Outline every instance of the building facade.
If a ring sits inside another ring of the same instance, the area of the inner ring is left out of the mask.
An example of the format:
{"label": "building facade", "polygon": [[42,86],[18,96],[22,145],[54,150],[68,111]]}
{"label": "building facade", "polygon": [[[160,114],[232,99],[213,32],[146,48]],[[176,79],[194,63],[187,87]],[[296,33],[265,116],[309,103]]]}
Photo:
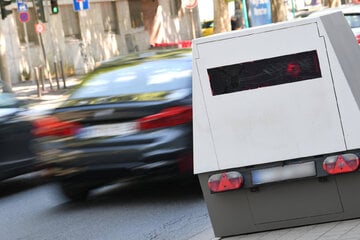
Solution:
{"label": "building facade", "polygon": [[[147,50],[159,43],[169,43],[185,41],[189,41],[201,35],[200,21],[197,7],[188,10],[182,0],[117,0],[113,1],[103,0],[89,1],[89,8],[85,10],[75,11],[73,0],[58,0],[59,8],[59,14],[50,14],[50,0],[43,0],[46,21],[42,24],[42,28],[34,28],[38,22],[36,11],[31,1],[27,3],[30,19],[24,23],[20,18],[16,2],[6,7],[14,12],[0,22],[0,68],[1,78],[9,83],[13,83],[34,77],[34,69],[40,66],[45,70],[45,78],[54,75],[55,69],[64,69],[65,75],[82,74],[91,70],[100,62],[120,55]],[[40,34],[36,31],[44,29]]]}

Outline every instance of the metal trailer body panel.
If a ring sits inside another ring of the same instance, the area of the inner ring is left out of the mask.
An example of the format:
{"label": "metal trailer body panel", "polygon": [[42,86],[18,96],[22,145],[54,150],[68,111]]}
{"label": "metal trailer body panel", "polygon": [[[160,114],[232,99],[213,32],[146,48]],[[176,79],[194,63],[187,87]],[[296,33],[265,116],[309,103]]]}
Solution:
{"label": "metal trailer body panel", "polygon": [[[346,143],[347,149],[354,149],[359,148],[359,138],[360,126],[359,122],[360,120],[359,99],[360,94],[358,91],[360,90],[360,86],[356,85],[360,83],[359,79],[360,69],[353,63],[348,61],[360,61],[360,49],[357,43],[353,44],[340,42],[336,45],[331,44],[327,44],[327,53],[329,57],[329,62],[330,66],[341,66],[344,71],[332,71],[332,75],[334,84],[334,88],[336,93],[340,116],[343,124],[342,125],[344,133],[344,139]],[[330,40],[339,36],[339,30],[330,28],[329,31],[335,31],[330,35],[335,37],[329,37]],[[343,41],[354,40],[351,38],[343,39]],[[350,71],[354,74],[349,74]]]}
{"label": "metal trailer body panel", "polygon": [[[336,58],[339,64],[332,64],[330,69],[328,47],[332,45],[325,30],[333,26],[324,26],[318,17],[309,20],[278,24],[278,28],[260,28],[250,31],[242,30],[233,34],[221,34],[224,39],[212,39],[208,36],[208,41],[200,39],[194,40],[194,73],[193,77],[194,101],[194,126],[195,134],[202,131],[204,121],[197,118],[202,118],[197,111],[199,107],[206,109],[206,116],[216,157],[217,164],[210,163],[213,168],[208,168],[210,152],[194,161],[194,173],[202,173],[203,169],[216,170],[264,163],[284,160],[346,150],[346,140],[343,134],[343,129],[352,129],[356,124],[351,115],[339,115],[339,110],[350,112],[359,111],[346,106],[339,106],[337,101],[338,93],[334,86],[332,74],[336,72],[345,72],[342,66],[350,64],[346,58],[352,58],[355,54],[344,56]],[[251,61],[307,51],[317,50],[321,69],[322,78],[270,87],[213,96],[209,82],[207,69],[215,67]],[[339,41],[340,52],[345,44],[358,47],[346,21],[341,14],[339,22],[343,22],[343,30],[341,34],[337,31],[336,36],[350,35],[348,40]],[[358,80],[347,78],[344,74],[346,78],[338,79],[343,84],[350,86],[353,98],[357,101],[358,96],[353,93],[357,91]],[[209,145],[202,144],[203,138],[198,142],[195,137],[194,149],[195,153],[204,146],[207,150]],[[360,135],[353,135],[352,147],[360,146]],[[340,120],[348,116],[347,123],[352,123],[345,126]],[[261,148],[261,152],[254,153],[257,148]],[[354,61],[350,65],[355,65],[359,61]],[[237,156],[241,152],[241,159]],[[335,52],[335,56],[340,55]],[[202,97],[202,102],[198,101]]]}
{"label": "metal trailer body panel", "polygon": [[220,237],[231,236],[277,229],[308,225],[333,221],[356,218],[360,217],[360,209],[358,206],[360,199],[360,191],[357,190],[360,179],[360,173],[354,173],[330,177],[327,181],[318,181],[318,179],[310,179],[295,181],[277,183],[261,186],[256,192],[249,189],[243,189],[215,194],[210,193],[207,184],[210,173],[203,173],[198,175],[203,193],[208,209],[215,236]]}
{"label": "metal trailer body panel", "polygon": [[[290,22],[279,23],[200,38],[193,41],[193,99],[194,173],[198,175],[216,237],[227,236],[360,217],[360,210],[357,206],[360,199],[360,191],[357,191],[360,173],[356,172],[330,176],[322,168],[322,159],[332,154],[352,152],[360,156],[360,108],[360,69],[357,65],[360,61],[360,49],[342,13],[338,12],[322,16]],[[301,81],[255,88],[247,90],[219,93],[214,88],[209,70],[265,59],[269,59],[316,50],[321,76]],[[253,175],[254,170],[270,168],[274,166],[281,168],[296,162],[313,162],[315,174],[308,177],[256,185]],[[208,187],[208,177],[225,171],[239,171],[244,177],[244,187],[238,190],[218,193],[211,193]]]}

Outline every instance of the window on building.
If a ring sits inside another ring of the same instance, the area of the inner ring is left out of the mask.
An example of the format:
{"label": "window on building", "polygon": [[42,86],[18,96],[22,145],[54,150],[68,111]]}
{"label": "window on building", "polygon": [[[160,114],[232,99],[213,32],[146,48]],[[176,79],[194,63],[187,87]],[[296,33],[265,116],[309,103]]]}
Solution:
{"label": "window on building", "polygon": [[105,32],[110,33],[119,33],[118,22],[117,24],[116,6],[116,2],[104,2],[100,4],[102,11],[102,18]]}
{"label": "window on building", "polygon": [[170,3],[170,12],[172,17],[178,17],[179,15],[179,13],[181,9],[181,2],[182,4],[181,0],[171,0]]}
{"label": "window on building", "polygon": [[142,9],[141,0],[130,0],[132,1],[128,1],[130,14],[131,24],[132,28],[134,28],[143,27],[144,25],[142,15]]}
{"label": "window on building", "polygon": [[[35,27],[36,21],[34,17],[30,17],[29,21],[28,22],[24,24],[21,22],[17,20],[16,21],[17,28],[18,32],[18,36],[20,43],[24,44],[26,41],[25,39],[27,34],[28,40],[28,42],[31,43],[38,44],[38,37],[36,32],[35,31]],[[35,16],[35,12],[34,8],[30,8],[29,7],[28,12],[30,16]],[[25,30],[26,28],[26,32],[25,34]]]}
{"label": "window on building", "polygon": [[73,6],[74,5],[61,5],[60,8],[61,15],[63,27],[65,38],[81,39],[81,34],[79,21],[79,17],[78,13],[74,11]]}

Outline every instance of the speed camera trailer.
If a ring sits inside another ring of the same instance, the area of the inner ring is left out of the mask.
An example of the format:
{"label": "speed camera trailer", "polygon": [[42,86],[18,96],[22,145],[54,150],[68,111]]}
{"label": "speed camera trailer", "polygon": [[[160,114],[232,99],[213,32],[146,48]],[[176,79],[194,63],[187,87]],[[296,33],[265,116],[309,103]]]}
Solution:
{"label": "speed camera trailer", "polygon": [[259,27],[224,33],[193,40],[193,118],[194,140],[194,173],[198,176],[216,238],[248,233],[360,217],[360,185],[359,163],[360,149],[360,78],[360,50],[355,38],[342,13],[337,12],[332,14],[289,22],[272,24]]}

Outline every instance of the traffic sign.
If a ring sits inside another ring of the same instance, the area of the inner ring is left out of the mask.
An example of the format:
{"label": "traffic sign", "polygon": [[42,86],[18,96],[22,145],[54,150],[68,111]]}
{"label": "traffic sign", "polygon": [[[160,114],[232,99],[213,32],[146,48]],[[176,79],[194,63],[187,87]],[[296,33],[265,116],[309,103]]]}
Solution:
{"label": "traffic sign", "polygon": [[18,0],[17,3],[17,8],[18,12],[28,12],[28,7],[27,3],[26,3],[22,1]]}
{"label": "traffic sign", "polygon": [[20,12],[19,15],[19,20],[24,23],[28,22],[30,20],[30,16],[28,12]]}
{"label": "traffic sign", "polygon": [[85,10],[89,9],[89,0],[73,0],[74,10],[75,11]]}
{"label": "traffic sign", "polygon": [[45,25],[41,23],[37,23],[39,24],[35,24],[35,27],[36,33],[41,33],[45,31]]}
{"label": "traffic sign", "polygon": [[198,2],[198,0],[186,0],[185,2],[185,6],[187,9],[191,9],[197,6]]}

